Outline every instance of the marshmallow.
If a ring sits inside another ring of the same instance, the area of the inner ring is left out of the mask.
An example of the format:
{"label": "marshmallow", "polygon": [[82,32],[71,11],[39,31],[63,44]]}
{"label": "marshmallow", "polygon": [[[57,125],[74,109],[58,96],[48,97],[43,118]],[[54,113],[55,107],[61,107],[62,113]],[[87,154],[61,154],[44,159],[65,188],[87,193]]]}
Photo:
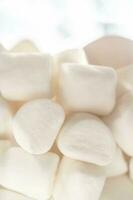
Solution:
{"label": "marshmallow", "polygon": [[14,52],[20,53],[27,52],[25,53],[34,52],[38,52],[39,50],[38,49],[32,41],[28,40],[23,40],[19,42],[9,51]]}
{"label": "marshmallow", "polygon": [[0,200],[34,200],[30,198],[22,195],[18,193],[11,191],[1,188],[0,191]]}
{"label": "marshmallow", "polygon": [[115,108],[111,114],[105,117],[103,117],[103,119],[105,122],[110,128],[114,136],[116,141],[118,144],[127,155],[132,156],[133,156],[133,125],[133,95],[129,93],[127,93],[120,98],[119,97],[117,104]]}
{"label": "marshmallow", "polygon": [[133,89],[133,65],[128,65],[130,66],[126,66],[121,68],[117,70],[118,78],[118,96],[120,96],[126,92],[128,91],[132,91]]}
{"label": "marshmallow", "polygon": [[116,69],[124,66],[133,63],[133,53],[132,55],[133,49],[133,41],[126,38],[121,37],[117,36],[105,36],[89,44],[85,47],[85,51],[89,60],[90,63],[98,65],[103,65],[110,66]]}
{"label": "marshmallow", "polygon": [[12,112],[10,107],[9,106],[8,102],[1,97],[0,98],[0,134],[1,136],[5,136],[10,130],[12,118]]}
{"label": "marshmallow", "polygon": [[109,165],[105,166],[104,165],[104,169],[106,172],[107,177],[112,177],[124,174],[128,171],[128,166],[125,158],[124,157],[123,153],[122,152],[118,146],[115,153],[115,154],[112,161]]}
{"label": "marshmallow", "polygon": [[4,153],[4,154],[0,155],[0,185],[9,189],[23,194],[32,198],[39,199],[46,199],[50,198],[52,194],[53,186],[59,159],[57,155],[53,153],[48,153],[41,156],[36,156],[36,157],[32,155],[27,153],[20,148],[18,147],[13,147]]}
{"label": "marshmallow", "polygon": [[84,50],[82,49],[68,49],[70,50],[66,50],[57,54],[56,56],[55,54],[55,60],[58,66],[59,66],[64,63],[75,63],[86,64],[88,63],[86,55]]}
{"label": "marshmallow", "polygon": [[28,102],[21,107],[16,114],[13,121],[13,133],[16,140],[19,145],[25,150],[30,153],[37,154],[41,154],[47,152],[52,146],[61,127],[64,121],[65,115],[63,110],[61,106],[51,100],[45,99],[39,99]]}
{"label": "marshmallow", "polygon": [[85,113],[81,113],[77,114],[73,114],[66,122],[61,130],[60,134],[58,138],[57,143],[59,150],[66,156],[75,159],[87,162],[92,163],[103,166],[108,164],[112,162],[113,157],[115,153],[116,146],[113,138],[110,131],[106,125],[97,117],[93,115]]}
{"label": "marshmallow", "polygon": [[0,140],[0,155],[6,151],[11,147],[11,141],[9,140]]}
{"label": "marshmallow", "polygon": [[23,101],[35,98],[42,97],[46,97],[51,98],[53,94],[52,93],[52,59],[50,55],[37,54],[9,54],[8,53],[0,55],[0,89],[2,96],[9,100],[18,101]]}
{"label": "marshmallow", "polygon": [[117,78],[116,73],[112,68],[106,67],[94,66],[90,65],[72,64],[68,63],[70,64],[63,64],[61,68],[60,67],[59,82],[59,92],[58,96],[59,100],[61,103],[67,110],[72,111],[80,111],[89,112],[100,115],[106,115],[111,112],[115,104]]}
{"label": "marshmallow", "polygon": [[98,200],[99,198],[105,182],[105,177],[104,170],[94,165],[89,164],[82,162],[74,160],[64,157],[60,165],[58,175],[55,183],[55,187],[54,191],[53,196],[55,200],[87,200],[89,199],[94,200]]}
{"label": "marshmallow", "polygon": [[132,200],[133,198],[133,184],[130,180],[125,174],[124,176],[120,176],[113,178],[108,179],[106,183],[105,184],[100,200]]}

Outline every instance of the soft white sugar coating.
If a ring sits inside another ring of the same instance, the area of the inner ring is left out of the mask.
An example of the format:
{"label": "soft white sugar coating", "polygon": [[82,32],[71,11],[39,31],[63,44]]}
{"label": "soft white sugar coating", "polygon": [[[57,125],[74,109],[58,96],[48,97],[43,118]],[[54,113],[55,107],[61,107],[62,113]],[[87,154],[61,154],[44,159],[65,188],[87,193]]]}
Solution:
{"label": "soft white sugar coating", "polygon": [[54,200],[99,200],[99,198],[105,182],[105,177],[104,170],[101,168],[97,166],[78,161],[74,160],[64,157],[61,162],[59,169],[57,178],[56,179],[54,192],[53,194]]}
{"label": "soft white sugar coating", "polygon": [[19,54],[15,53],[13,54],[4,54],[0,55],[0,89],[2,96],[10,100],[17,101],[23,101],[35,98],[44,97],[48,97],[46,98],[52,97],[52,72],[53,64],[51,55],[35,53],[33,55],[32,53],[26,54]]}
{"label": "soft white sugar coating", "polygon": [[9,140],[0,140],[0,154],[1,154],[8,150],[11,146],[11,141]]}
{"label": "soft white sugar coating", "polygon": [[1,136],[3,133],[3,137],[7,132],[9,132],[11,124],[12,118],[12,112],[10,107],[9,106],[8,102],[1,97],[0,98],[0,132]]}
{"label": "soft white sugar coating", "polygon": [[61,106],[51,100],[45,99],[38,99],[28,102],[21,107],[16,114],[13,121],[13,133],[18,144],[25,150],[30,153],[37,154],[41,154],[47,152],[52,146],[61,127],[64,121],[65,115],[63,110]]}
{"label": "soft white sugar coating", "polygon": [[87,162],[92,163],[103,166],[110,164],[112,160],[115,152],[116,146],[114,140],[108,127],[97,117],[93,115],[85,113],[80,113],[78,114],[74,114],[68,118],[68,119],[61,130],[57,143],[58,147],[63,154],[71,158]]}
{"label": "soft white sugar coating", "polygon": [[39,156],[34,156],[25,152],[21,148],[17,147],[12,147],[6,152],[0,156],[0,185],[9,189],[23,194],[30,197],[37,199],[47,199],[51,197],[53,188],[54,181],[59,161],[59,157],[55,154],[53,153],[49,153]]}
{"label": "soft white sugar coating", "polygon": [[69,64],[63,64],[60,69],[59,78],[59,100],[67,110],[74,111],[82,111],[89,112],[100,115],[105,115],[111,112],[115,104],[116,90],[117,78],[116,73],[112,68],[89,65],[73,64],[67,63]]}
{"label": "soft white sugar coating", "polygon": [[58,83],[59,76],[59,72],[62,64],[65,63],[73,63],[88,64],[87,58],[84,50],[82,49],[68,49],[70,50],[66,50],[59,53],[54,56],[54,77],[55,75],[54,80],[54,89],[57,93],[58,91],[58,87],[59,81]]}
{"label": "soft white sugar coating", "polygon": [[84,50],[82,49],[68,49],[70,50],[66,50],[57,54],[56,56],[55,54],[55,59],[57,65],[58,63],[58,66],[64,63],[77,63],[86,64],[88,63],[86,55]]}
{"label": "soft white sugar coating", "polygon": [[15,192],[1,188],[0,189],[0,200],[34,200],[30,198]]}
{"label": "soft white sugar coating", "polygon": [[101,197],[99,200],[133,200],[133,184],[129,178],[128,176],[124,175],[125,176],[120,176],[113,178],[108,179],[105,184]]}
{"label": "soft white sugar coating", "polygon": [[121,68],[117,70],[118,78],[118,96],[119,96],[125,93],[125,92],[133,90],[133,65],[128,65],[130,66],[126,66]]}
{"label": "soft white sugar coating", "polygon": [[33,41],[27,40],[23,40],[19,42],[13,47],[12,48],[10,51],[13,52],[21,53],[26,52],[26,53],[33,52],[38,52],[39,51],[35,44],[34,45]]}
{"label": "soft white sugar coating", "polygon": [[106,117],[103,118],[104,120],[110,128],[114,136],[116,141],[118,144],[127,155],[132,156],[133,156],[133,96],[131,93],[127,93],[121,97],[118,101],[116,106],[112,113]]}
{"label": "soft white sugar coating", "polygon": [[122,67],[131,63],[133,63],[133,53],[132,55],[133,49],[133,44],[132,40],[129,40],[129,39],[117,36],[105,36],[89,44],[85,47],[86,53],[89,59],[90,63],[98,65],[103,65],[110,66],[114,68],[118,68]]}
{"label": "soft white sugar coating", "polygon": [[104,169],[106,172],[107,177],[112,177],[124,174],[128,171],[128,166],[125,158],[124,157],[124,156],[122,152],[118,146],[115,153],[115,154],[112,161],[109,165],[105,166]]}

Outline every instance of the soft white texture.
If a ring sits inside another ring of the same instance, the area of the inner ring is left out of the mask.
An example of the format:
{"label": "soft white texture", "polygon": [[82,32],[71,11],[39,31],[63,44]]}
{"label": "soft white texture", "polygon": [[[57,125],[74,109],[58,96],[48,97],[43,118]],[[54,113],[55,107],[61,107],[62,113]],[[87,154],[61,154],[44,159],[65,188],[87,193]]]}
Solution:
{"label": "soft white texture", "polygon": [[16,54],[18,53],[11,54],[5,53],[7,54],[1,54],[0,57],[0,89],[2,96],[10,100],[17,101],[23,101],[35,98],[42,97],[48,97],[48,98],[52,97],[52,81],[53,71],[52,73],[53,63],[52,58],[50,55],[46,54],[33,53],[25,54]]}
{"label": "soft white texture", "polygon": [[128,176],[124,175],[125,176],[120,176],[108,179],[105,184],[100,200],[133,200],[133,184],[129,178]]}
{"label": "soft white texture", "polygon": [[68,63],[66,63],[61,66],[59,74],[59,93],[58,98],[61,103],[67,110],[72,111],[79,111],[90,112],[99,115],[106,115],[111,112],[115,104],[116,92],[117,76],[115,71],[111,68],[107,67],[103,67],[91,65],[84,65],[73,63],[74,64]]}
{"label": "soft white texture", "polygon": [[64,63],[75,63],[86,64],[88,63],[86,55],[84,50],[82,49],[68,49],[70,50],[66,50],[55,55],[55,60],[57,65],[59,66]]}
{"label": "soft white texture", "polygon": [[12,118],[12,112],[10,107],[7,101],[5,100],[1,97],[0,98],[0,134],[3,135],[4,135],[8,132],[9,132],[11,124]]}
{"label": "soft white texture", "polygon": [[20,148],[18,147],[13,147],[4,153],[4,154],[0,155],[0,185],[1,185],[9,189],[23,194],[36,199],[47,199],[51,197],[53,188],[54,181],[58,164],[59,160],[59,158],[56,154],[52,153],[48,153],[40,156],[36,156],[36,157],[27,153]]}
{"label": "soft white texture", "polygon": [[106,172],[107,177],[111,177],[118,176],[124,174],[128,171],[128,166],[125,158],[124,157],[124,156],[120,148],[118,146],[115,153],[115,154],[112,161],[109,165],[105,166],[104,169]]}
{"label": "soft white texture", "polygon": [[112,162],[116,147],[114,140],[108,127],[97,117],[93,115],[85,113],[79,113],[77,114],[73,114],[65,123],[60,133],[58,138],[57,143],[59,149],[64,155],[74,159],[96,164],[102,166],[107,165]]}
{"label": "soft white texture", "polygon": [[127,93],[120,97],[115,108],[111,114],[103,118],[104,120],[110,128],[114,136],[116,141],[118,144],[127,155],[132,156],[133,156],[133,96],[131,93]]}
{"label": "soft white texture", "polygon": [[0,140],[0,154],[1,154],[8,150],[11,146],[11,141],[9,140]]}
{"label": "soft white texture", "polygon": [[52,146],[61,127],[64,121],[65,115],[63,109],[60,105],[56,103],[51,100],[45,99],[37,99],[28,102],[21,107],[16,114],[13,121],[13,133],[16,140],[19,145],[25,150],[30,153],[37,154],[41,154],[47,152]]}
{"label": "soft white texture", "polygon": [[121,68],[117,70],[118,78],[118,92],[117,90],[118,96],[120,96],[126,92],[128,91],[132,91],[133,89],[133,65],[128,65],[130,66],[126,66]]}
{"label": "soft white texture", "polygon": [[18,193],[11,191],[1,188],[0,189],[0,200],[34,200],[30,198],[22,195]]}
{"label": "soft white texture", "polygon": [[74,160],[64,157],[61,162],[57,178],[55,183],[55,187],[54,191],[53,196],[55,200],[99,200],[100,195],[104,185],[105,179],[105,177],[104,170],[94,165],[89,164],[82,162]]}
{"label": "soft white texture", "polygon": [[38,52],[39,50],[38,49],[32,41],[28,40],[23,40],[19,42],[15,45],[15,46],[11,48],[10,52],[15,52],[20,53],[27,52],[25,53],[34,52]]}

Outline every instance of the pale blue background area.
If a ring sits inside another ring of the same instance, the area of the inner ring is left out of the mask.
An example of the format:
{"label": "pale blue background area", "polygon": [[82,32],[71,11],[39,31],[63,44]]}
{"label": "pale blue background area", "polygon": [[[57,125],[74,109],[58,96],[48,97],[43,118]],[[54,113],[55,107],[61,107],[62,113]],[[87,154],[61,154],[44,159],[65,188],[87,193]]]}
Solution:
{"label": "pale blue background area", "polygon": [[8,48],[12,47],[15,43],[21,39],[29,38],[35,41],[40,48],[44,51],[56,52],[66,48],[80,47],[104,35],[115,34],[127,37],[133,39],[133,28],[132,24],[133,16],[133,0],[0,0],[0,42],[4,44]]}

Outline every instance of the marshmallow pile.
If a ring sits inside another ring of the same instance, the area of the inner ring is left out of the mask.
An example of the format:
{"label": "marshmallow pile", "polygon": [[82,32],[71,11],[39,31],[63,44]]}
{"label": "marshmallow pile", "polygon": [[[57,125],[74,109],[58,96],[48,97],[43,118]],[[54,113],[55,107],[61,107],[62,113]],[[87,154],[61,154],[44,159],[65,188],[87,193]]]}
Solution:
{"label": "marshmallow pile", "polygon": [[53,55],[41,53],[27,40],[15,46],[12,50],[7,51],[1,47],[0,52],[0,157],[0,200],[120,200],[133,200],[133,65],[118,66],[107,65],[91,62],[86,55],[85,50],[81,49],[72,49]]}

